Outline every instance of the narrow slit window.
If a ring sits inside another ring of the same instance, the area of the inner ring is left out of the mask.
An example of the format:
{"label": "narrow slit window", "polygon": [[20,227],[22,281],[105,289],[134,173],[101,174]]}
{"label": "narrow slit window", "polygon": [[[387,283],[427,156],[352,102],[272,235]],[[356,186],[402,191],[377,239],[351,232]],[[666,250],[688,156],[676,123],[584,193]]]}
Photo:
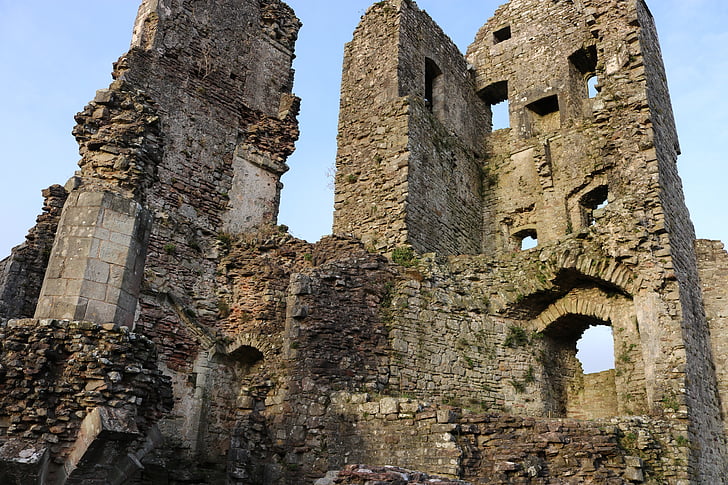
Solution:
{"label": "narrow slit window", "polygon": [[590,99],[596,97],[599,93],[599,88],[598,79],[596,75],[587,78],[587,84],[588,96]]}
{"label": "narrow slit window", "polygon": [[498,30],[493,33],[494,45],[505,41],[512,37],[511,28],[510,26],[506,26]]}
{"label": "narrow slit window", "polygon": [[442,72],[435,62],[428,58],[425,61],[425,96],[424,100],[426,106],[429,111],[437,115],[441,114],[444,102],[444,94],[443,77]]}

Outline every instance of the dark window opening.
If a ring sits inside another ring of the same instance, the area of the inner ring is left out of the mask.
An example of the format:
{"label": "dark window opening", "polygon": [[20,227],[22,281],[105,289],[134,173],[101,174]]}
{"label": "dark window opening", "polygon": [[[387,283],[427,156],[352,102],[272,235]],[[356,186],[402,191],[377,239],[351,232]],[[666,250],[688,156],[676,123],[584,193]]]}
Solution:
{"label": "dark window opening", "polygon": [[584,220],[584,225],[589,226],[594,225],[596,221],[603,213],[603,209],[608,205],[608,185],[603,185],[594,189],[583,196],[580,201]]}
{"label": "dark window opening", "polygon": [[599,87],[596,72],[598,60],[597,50],[595,45],[591,45],[577,51],[568,58],[574,72],[575,83],[582,84],[578,89],[584,93],[580,96],[587,96],[593,98],[599,93]]}
{"label": "dark window opening", "polygon": [[242,346],[230,354],[231,358],[240,363],[246,365],[252,365],[264,359],[264,355],[259,350],[254,347],[250,346]]}
{"label": "dark window opening", "polygon": [[498,30],[493,33],[494,45],[505,41],[512,37],[511,28],[509,25]]}
{"label": "dark window opening", "polygon": [[527,105],[527,108],[534,113],[542,117],[544,117],[548,115],[559,111],[559,104],[557,95],[553,95],[538,100],[534,102]]}
{"label": "dark window opening", "polygon": [[444,99],[444,89],[442,72],[435,62],[428,58],[425,62],[425,103],[428,110],[436,114],[441,110]]}
{"label": "dark window opening", "polygon": [[517,232],[513,237],[515,245],[519,250],[524,251],[534,248],[538,246],[538,240],[537,231],[533,229],[528,229]]}
{"label": "dark window opening", "polygon": [[510,127],[510,114],[508,98],[508,81],[501,81],[492,84],[481,90],[479,93],[480,98],[491,108],[491,131],[508,128]]}
{"label": "dark window opening", "polygon": [[529,117],[531,124],[530,136],[534,136],[541,135],[558,131],[561,127],[561,118],[559,106],[559,100],[557,95],[553,95],[545,97],[527,105],[527,112],[531,114]]}

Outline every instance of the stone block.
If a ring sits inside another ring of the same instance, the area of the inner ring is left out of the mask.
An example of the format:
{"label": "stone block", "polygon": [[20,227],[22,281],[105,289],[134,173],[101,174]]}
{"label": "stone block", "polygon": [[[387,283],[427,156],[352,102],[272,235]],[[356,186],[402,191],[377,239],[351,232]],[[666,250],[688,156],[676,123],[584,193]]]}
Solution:
{"label": "stone block", "polygon": [[395,398],[384,398],[380,400],[380,413],[386,415],[395,414],[399,414],[399,401]]}

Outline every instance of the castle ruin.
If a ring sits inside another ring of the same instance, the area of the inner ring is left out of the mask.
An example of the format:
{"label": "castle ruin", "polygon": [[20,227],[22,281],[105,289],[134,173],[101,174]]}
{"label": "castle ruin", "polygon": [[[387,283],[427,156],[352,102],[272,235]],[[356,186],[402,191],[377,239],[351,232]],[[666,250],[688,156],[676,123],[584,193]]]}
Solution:
{"label": "castle ruin", "polygon": [[[378,1],[366,12],[345,51],[336,175],[334,234],[310,245],[275,227],[283,172],[298,136],[292,65],[300,21],[280,0],[143,0],[134,29],[132,47],[114,66],[114,82],[76,116],[81,168],[66,185],[47,188],[43,213],[23,243],[0,266],[0,484],[263,484],[404,483],[426,482],[432,474],[456,483],[539,484],[721,484],[727,482],[728,363],[724,359],[728,257],[720,242],[696,240],[675,166],[680,150],[653,18],[644,0],[509,0],[482,28],[465,56],[413,0]],[[586,375],[576,357],[576,342],[593,325],[612,328],[615,369]],[[493,129],[493,106],[508,104],[509,126]]]}

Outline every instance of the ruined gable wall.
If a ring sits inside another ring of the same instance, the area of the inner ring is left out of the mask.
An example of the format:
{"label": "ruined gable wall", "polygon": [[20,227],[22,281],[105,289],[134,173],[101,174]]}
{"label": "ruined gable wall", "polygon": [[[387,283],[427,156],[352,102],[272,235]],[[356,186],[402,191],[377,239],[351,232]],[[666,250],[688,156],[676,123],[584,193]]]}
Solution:
{"label": "ruined gable wall", "polygon": [[[150,193],[149,204],[158,217],[150,238],[146,280],[149,288],[141,303],[155,317],[145,318],[143,311],[140,323],[146,333],[163,335],[179,326],[181,318],[168,305],[160,310],[156,301],[169,295],[190,312],[200,324],[214,327],[218,313],[214,276],[216,269],[215,259],[231,235],[276,221],[280,187],[279,178],[287,170],[285,159],[291,152],[298,133],[295,119],[298,101],[291,96],[293,47],[300,24],[290,9],[279,2],[237,2],[207,6],[191,1],[169,7],[162,2],[154,7],[142,6],[131,51],[117,65],[117,76],[143,89],[159,103],[165,131],[165,155],[158,169],[159,182]],[[195,346],[194,338],[189,334],[175,345]]]}

